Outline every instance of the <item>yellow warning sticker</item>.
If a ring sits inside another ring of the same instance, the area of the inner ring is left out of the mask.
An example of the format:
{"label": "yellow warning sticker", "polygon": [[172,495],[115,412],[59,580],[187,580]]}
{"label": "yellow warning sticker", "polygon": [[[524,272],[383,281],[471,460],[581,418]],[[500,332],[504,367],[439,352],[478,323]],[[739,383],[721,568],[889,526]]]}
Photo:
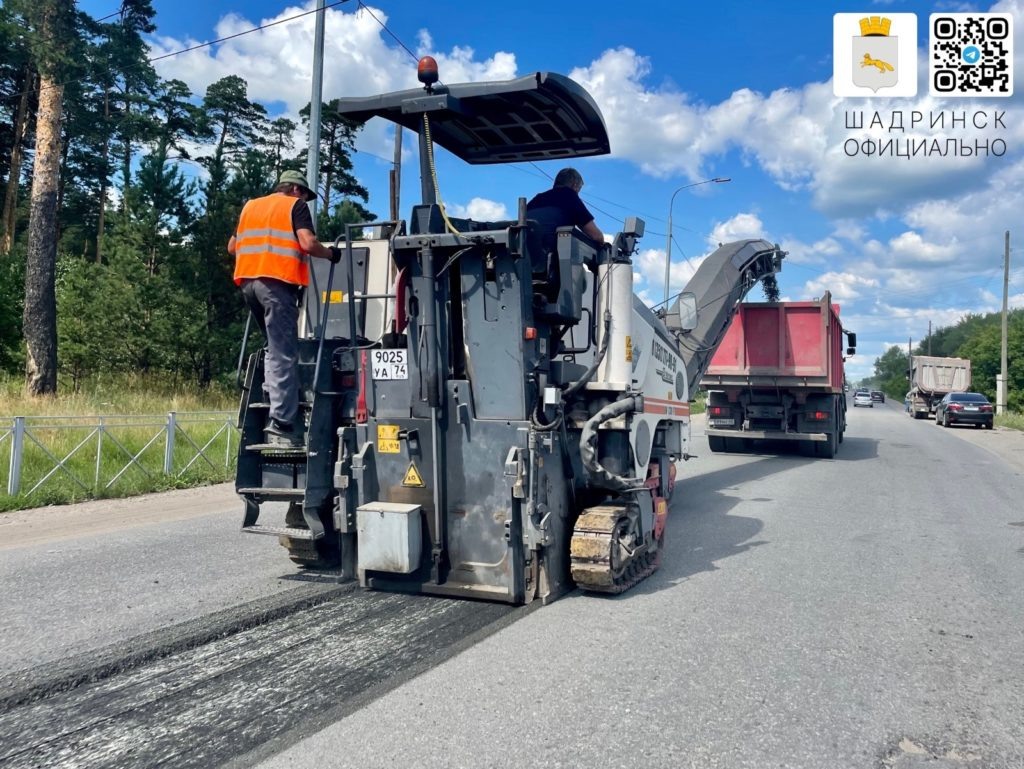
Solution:
{"label": "yellow warning sticker", "polygon": [[633,348],[631,336],[625,336],[625,360],[628,362],[632,362],[633,358]]}
{"label": "yellow warning sticker", "polygon": [[[344,296],[342,291],[338,290],[333,290],[329,292],[330,294],[330,304],[341,303],[344,301]],[[328,303],[328,291],[322,291],[322,303]]]}
{"label": "yellow warning sticker", "polygon": [[417,487],[421,488],[425,487],[425,483],[414,462],[411,462],[406,472],[402,482],[402,486],[409,487]]}
{"label": "yellow warning sticker", "polygon": [[377,427],[377,448],[380,453],[401,453],[401,443],[399,437],[399,425],[391,425],[379,424]]}

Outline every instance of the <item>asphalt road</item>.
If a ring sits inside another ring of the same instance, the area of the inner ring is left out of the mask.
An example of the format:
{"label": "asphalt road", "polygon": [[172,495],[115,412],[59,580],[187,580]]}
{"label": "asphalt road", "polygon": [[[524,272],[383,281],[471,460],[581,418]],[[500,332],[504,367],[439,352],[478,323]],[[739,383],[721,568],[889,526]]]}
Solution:
{"label": "asphalt road", "polygon": [[661,570],[628,594],[613,599],[576,594],[536,612],[260,765],[261,769],[292,767],[408,767],[435,764],[450,767],[837,767],[982,767],[996,769],[1024,766],[1024,475],[991,453],[932,423],[911,420],[890,405],[851,411],[847,437],[834,461],[784,456],[703,455],[686,466],[669,523],[670,542]]}
{"label": "asphalt road", "polygon": [[[806,459],[793,454],[712,455],[698,429],[693,432],[700,457],[684,466],[669,522],[669,547],[660,571],[625,596],[610,598],[573,594],[537,611],[506,614],[484,604],[353,592],[193,650],[186,650],[65,694],[12,708],[0,716],[1,765],[92,766],[231,766],[406,767],[571,767],[1020,767],[1024,763],[1024,466],[999,458],[1018,444],[998,431],[944,430],[929,422],[908,420],[892,403],[851,412],[847,437],[834,461]],[[0,664],[30,679],[122,649],[189,621],[203,622],[237,607],[286,603],[295,594],[337,590],[326,574],[297,577],[273,539],[238,535],[238,502],[213,489],[202,515],[161,523],[112,525],[6,548],[0,561]],[[67,742],[19,752],[13,740],[31,732],[58,735]],[[197,683],[183,686],[166,667],[189,654]],[[110,702],[128,690],[139,698],[137,718],[112,728],[128,699]],[[296,650],[324,657],[311,664]],[[180,697],[158,702],[169,687]]]}
{"label": "asphalt road", "polygon": [[[240,535],[242,505],[230,485],[122,500],[0,515],[0,671],[9,674],[122,643],[128,638],[157,631],[245,603],[274,596],[310,582],[330,580],[323,575],[299,575],[273,538]],[[267,513],[283,520],[283,507]]]}

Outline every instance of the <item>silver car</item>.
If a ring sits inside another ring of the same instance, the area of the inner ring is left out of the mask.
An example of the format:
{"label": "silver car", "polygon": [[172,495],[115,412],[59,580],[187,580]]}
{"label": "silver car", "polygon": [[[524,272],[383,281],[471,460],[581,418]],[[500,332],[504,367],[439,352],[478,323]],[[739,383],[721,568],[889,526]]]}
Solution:
{"label": "silver car", "polygon": [[863,391],[855,393],[853,400],[854,407],[865,406],[873,408],[873,402],[870,393],[866,391]]}

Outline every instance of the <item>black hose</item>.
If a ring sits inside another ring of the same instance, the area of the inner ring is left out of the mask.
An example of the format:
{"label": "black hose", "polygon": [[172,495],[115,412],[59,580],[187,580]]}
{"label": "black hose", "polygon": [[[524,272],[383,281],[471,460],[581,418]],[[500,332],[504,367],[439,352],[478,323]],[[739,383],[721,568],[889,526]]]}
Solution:
{"label": "black hose", "polygon": [[621,477],[610,472],[599,463],[598,456],[598,446],[599,426],[603,423],[624,414],[636,411],[638,406],[637,397],[631,395],[614,402],[601,409],[584,424],[580,438],[580,455],[585,468],[591,476],[600,481],[599,485],[616,490],[630,490],[638,487],[638,480]]}

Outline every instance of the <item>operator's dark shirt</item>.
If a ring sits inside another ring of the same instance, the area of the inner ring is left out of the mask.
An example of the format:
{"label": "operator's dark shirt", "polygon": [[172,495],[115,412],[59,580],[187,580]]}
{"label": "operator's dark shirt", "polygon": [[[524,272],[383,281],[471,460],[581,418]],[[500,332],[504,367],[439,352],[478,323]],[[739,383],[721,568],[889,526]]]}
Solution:
{"label": "operator's dark shirt", "polygon": [[580,228],[595,219],[576,192],[568,187],[556,187],[536,195],[527,205],[527,218],[536,221],[539,229],[541,245],[546,254],[554,251],[556,246],[556,228],[572,225]]}
{"label": "operator's dark shirt", "polygon": [[315,234],[315,229],[313,223],[312,216],[308,204],[301,199],[296,199],[296,203],[293,207],[291,215],[293,230],[296,234],[299,229],[307,229]]}

